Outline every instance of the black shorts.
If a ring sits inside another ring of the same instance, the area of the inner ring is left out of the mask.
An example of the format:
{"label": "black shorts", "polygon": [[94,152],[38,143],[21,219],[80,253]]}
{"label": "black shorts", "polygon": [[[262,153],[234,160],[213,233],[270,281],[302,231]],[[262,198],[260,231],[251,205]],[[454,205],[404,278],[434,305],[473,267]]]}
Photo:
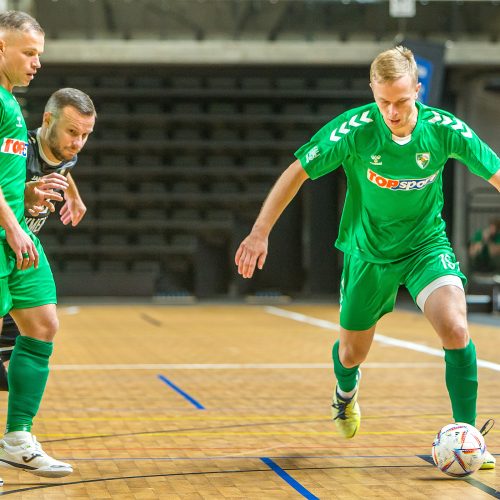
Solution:
{"label": "black shorts", "polygon": [[3,325],[0,337],[0,358],[2,362],[9,361],[11,356],[12,350],[15,344],[17,337],[21,334],[15,322],[11,316],[8,313],[3,319]]}

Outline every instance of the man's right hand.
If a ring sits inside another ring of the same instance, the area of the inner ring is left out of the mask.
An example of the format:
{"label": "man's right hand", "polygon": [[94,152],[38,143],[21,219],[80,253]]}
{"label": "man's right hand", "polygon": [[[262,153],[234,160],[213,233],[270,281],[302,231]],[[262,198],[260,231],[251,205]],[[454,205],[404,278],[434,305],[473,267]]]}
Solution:
{"label": "man's right hand", "polygon": [[252,231],[241,243],[235,255],[235,263],[238,267],[238,273],[244,278],[251,278],[253,275],[256,267],[261,270],[264,266],[268,251],[268,239],[261,236]]}
{"label": "man's right hand", "polygon": [[250,278],[254,275],[255,268],[262,269],[265,263],[268,251],[268,237],[272,228],[285,208],[295,196],[302,185],[309,177],[303,168],[299,160],[295,160],[280,176],[268,195],[254,224],[251,232],[241,243],[235,255],[235,262],[238,267],[238,273],[244,278]]}
{"label": "man's right hand", "polygon": [[54,172],[42,177],[36,181],[27,182],[25,186],[25,208],[31,215],[36,216],[47,209],[51,212],[55,212],[55,207],[52,201],[63,201],[63,196],[57,191],[65,191],[68,187],[68,183],[65,176]]}

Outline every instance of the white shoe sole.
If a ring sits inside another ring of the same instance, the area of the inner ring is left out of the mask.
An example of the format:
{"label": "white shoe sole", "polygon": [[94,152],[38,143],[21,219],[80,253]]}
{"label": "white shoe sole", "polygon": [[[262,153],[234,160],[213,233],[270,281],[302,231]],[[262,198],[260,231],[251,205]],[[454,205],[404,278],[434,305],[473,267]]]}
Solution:
{"label": "white shoe sole", "polygon": [[40,468],[35,470],[24,469],[25,471],[37,476],[49,478],[59,478],[67,476],[73,473],[73,469],[69,468],[63,469],[63,468],[55,470],[53,469],[46,469]]}
{"label": "white shoe sole", "polygon": [[31,468],[28,466],[21,464],[0,460],[0,467],[3,467],[13,469],[22,470],[41,477],[54,478],[58,478],[67,476],[73,473],[73,469],[71,467],[63,468],[63,467],[55,469],[49,468]]}

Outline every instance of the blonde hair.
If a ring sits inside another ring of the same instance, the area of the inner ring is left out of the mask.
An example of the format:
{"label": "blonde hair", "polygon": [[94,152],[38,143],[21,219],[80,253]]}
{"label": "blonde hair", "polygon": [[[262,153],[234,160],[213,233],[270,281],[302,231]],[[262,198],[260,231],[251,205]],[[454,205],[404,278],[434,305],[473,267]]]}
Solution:
{"label": "blonde hair", "polygon": [[417,84],[418,80],[418,68],[413,54],[411,50],[402,46],[398,46],[390,49],[379,54],[373,61],[370,68],[370,81],[379,83],[392,82],[406,75],[410,75]]}

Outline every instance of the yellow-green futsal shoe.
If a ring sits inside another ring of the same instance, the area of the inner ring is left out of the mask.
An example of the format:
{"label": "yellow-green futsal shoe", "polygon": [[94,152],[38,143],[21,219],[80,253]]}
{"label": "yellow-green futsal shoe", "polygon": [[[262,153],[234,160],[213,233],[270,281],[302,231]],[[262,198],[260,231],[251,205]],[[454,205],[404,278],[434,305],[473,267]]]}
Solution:
{"label": "yellow-green futsal shoe", "polygon": [[486,450],[484,454],[484,458],[483,463],[480,467],[480,470],[485,470],[494,469],[496,464],[496,460],[494,456],[487,450]]}
{"label": "yellow-green futsal shoe", "polygon": [[335,389],[333,397],[332,410],[332,417],[339,433],[345,438],[353,438],[357,432],[360,426],[361,417],[361,413],[359,405],[357,401],[359,385],[353,396],[349,399],[345,399],[340,396],[337,391],[337,386]]}
{"label": "yellow-green futsal shoe", "polygon": [[[486,449],[484,455],[483,464],[481,465],[480,470],[490,470],[495,468],[496,464],[496,460],[494,456]],[[495,421],[492,419],[488,419],[480,429],[481,434],[484,436],[493,428]]]}

